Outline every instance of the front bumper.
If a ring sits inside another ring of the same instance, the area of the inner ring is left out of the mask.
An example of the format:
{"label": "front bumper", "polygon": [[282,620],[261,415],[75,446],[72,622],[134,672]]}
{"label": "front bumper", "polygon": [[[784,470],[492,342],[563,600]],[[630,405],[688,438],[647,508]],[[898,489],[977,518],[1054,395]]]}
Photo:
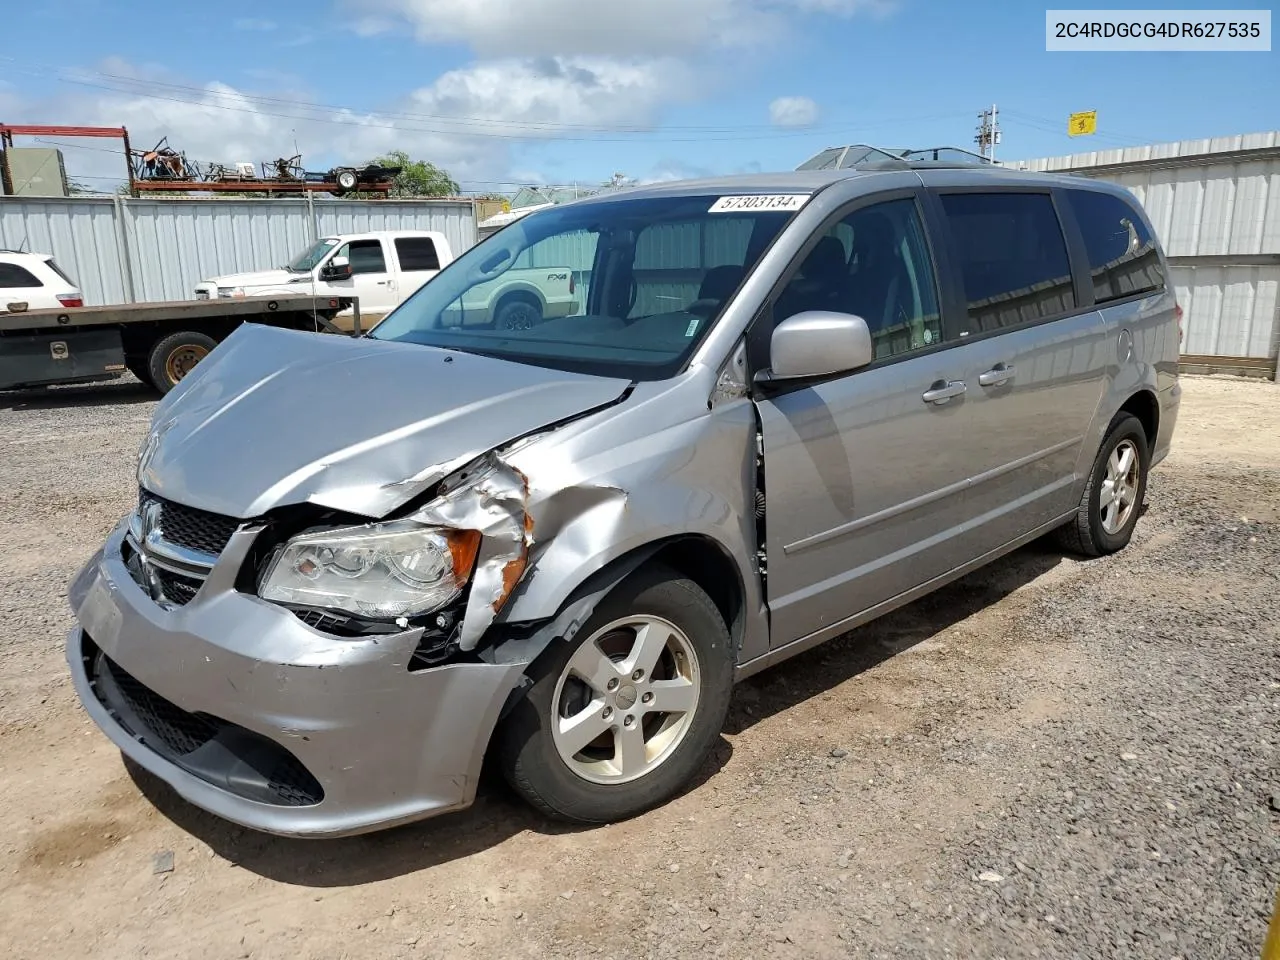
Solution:
{"label": "front bumper", "polygon": [[[185,606],[163,609],[131,578],[120,552],[127,524],[121,523],[72,583],[68,597],[79,624],[68,636],[67,657],[77,694],[89,715],[124,753],[172,786],[184,799],[225,819],[268,833],[309,837],[342,836],[390,826],[465,807],[473,801],[482,758],[502,707],[522,676],[524,664],[461,663],[412,672],[408,668],[421,631],[364,639],[333,638],[304,624],[290,611],[233,589],[234,575],[255,534],[237,532],[200,592]],[[252,770],[263,770],[267,763],[295,761],[313,787],[285,802],[267,802]],[[217,743],[184,753],[191,731],[218,732]],[[186,730],[176,741],[169,721]]]}

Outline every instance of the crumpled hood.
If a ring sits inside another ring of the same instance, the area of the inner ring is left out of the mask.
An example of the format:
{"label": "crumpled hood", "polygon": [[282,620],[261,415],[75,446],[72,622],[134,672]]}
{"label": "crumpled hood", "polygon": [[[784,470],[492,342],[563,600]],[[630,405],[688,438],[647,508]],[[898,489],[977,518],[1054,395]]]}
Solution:
{"label": "crumpled hood", "polygon": [[379,518],[473,459],[516,438],[618,399],[629,382],[570,373],[427,347],[247,325],[242,325],[167,395],[157,409],[138,464],[141,485],[164,498],[224,515],[250,519],[280,505],[307,502]]}
{"label": "crumpled hood", "polygon": [[276,288],[285,284],[293,284],[296,280],[299,286],[308,285],[313,281],[310,273],[295,273],[282,269],[269,270],[227,275],[207,279],[202,283],[218,287],[244,287],[247,293],[256,288]]}

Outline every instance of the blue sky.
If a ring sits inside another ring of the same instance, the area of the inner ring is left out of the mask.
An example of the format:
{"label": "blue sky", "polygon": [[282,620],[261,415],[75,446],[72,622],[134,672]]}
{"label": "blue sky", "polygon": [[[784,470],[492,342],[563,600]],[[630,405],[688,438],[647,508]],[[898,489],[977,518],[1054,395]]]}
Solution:
{"label": "blue sky", "polygon": [[[1280,53],[1047,53],[1044,49],[1044,3],[911,0],[579,0],[282,0],[254,5],[201,5],[197,16],[167,12],[135,0],[47,0],[6,12],[5,43],[0,51],[0,121],[127,125],[137,146],[166,136],[195,160],[225,162],[266,160],[300,147],[310,169],[365,159],[396,146],[443,165],[470,189],[511,190],[522,182],[598,182],[618,171],[642,179],[760,169],[789,169],[827,145],[852,142],[910,146],[971,145],[978,111],[994,101],[1002,116],[1001,159],[1026,158],[1145,143],[1280,129]],[[63,142],[70,173],[106,190],[121,168],[104,141]],[[1064,134],[1068,113],[1096,108],[1099,135],[1072,139]],[[1196,9],[1235,9],[1244,4],[1198,1]]]}

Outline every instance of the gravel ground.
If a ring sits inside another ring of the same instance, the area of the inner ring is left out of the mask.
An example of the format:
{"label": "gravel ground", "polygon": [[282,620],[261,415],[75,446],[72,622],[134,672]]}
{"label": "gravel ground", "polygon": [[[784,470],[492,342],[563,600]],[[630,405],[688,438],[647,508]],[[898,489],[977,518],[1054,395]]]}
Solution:
{"label": "gravel ground", "polygon": [[1152,477],[1148,509],[1129,550],[1085,564],[1036,544],[874,624],[739,686],[725,736],[697,787],[664,808],[627,823],[585,831],[547,826],[492,781],[473,811],[377,835],[333,842],[290,842],[233,828],[188,806],[121,758],[77,708],[62,665],[66,581],[132,501],[131,464],[153,403],[134,383],[0,396],[0,603],[7,615],[0,636],[0,939],[12,957],[336,958],[505,957],[1075,957],[1257,960],[1280,874],[1280,388],[1267,383],[1189,377],[1173,455]]}

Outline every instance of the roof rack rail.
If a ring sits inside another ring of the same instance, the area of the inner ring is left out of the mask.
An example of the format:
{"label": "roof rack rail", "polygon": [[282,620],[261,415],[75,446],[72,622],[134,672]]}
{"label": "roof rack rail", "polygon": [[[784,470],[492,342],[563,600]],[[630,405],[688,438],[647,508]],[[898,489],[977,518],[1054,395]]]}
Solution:
{"label": "roof rack rail", "polygon": [[919,149],[883,148],[862,144],[826,148],[797,167],[798,171],[853,169],[909,169],[920,166],[942,167],[999,166],[993,160],[960,148],[943,146]]}

